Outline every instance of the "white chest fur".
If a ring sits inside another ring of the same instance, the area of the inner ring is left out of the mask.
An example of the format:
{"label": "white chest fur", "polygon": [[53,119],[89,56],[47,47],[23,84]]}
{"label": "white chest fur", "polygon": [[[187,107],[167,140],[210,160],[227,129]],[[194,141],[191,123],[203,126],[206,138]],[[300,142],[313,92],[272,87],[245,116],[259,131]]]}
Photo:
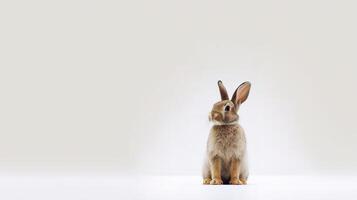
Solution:
{"label": "white chest fur", "polygon": [[233,157],[239,159],[243,157],[245,152],[246,146],[246,141],[243,129],[238,125],[229,125],[225,126],[213,126],[210,132],[210,137],[209,135],[207,150],[210,157],[218,156],[222,158],[224,162],[227,161],[227,162]]}

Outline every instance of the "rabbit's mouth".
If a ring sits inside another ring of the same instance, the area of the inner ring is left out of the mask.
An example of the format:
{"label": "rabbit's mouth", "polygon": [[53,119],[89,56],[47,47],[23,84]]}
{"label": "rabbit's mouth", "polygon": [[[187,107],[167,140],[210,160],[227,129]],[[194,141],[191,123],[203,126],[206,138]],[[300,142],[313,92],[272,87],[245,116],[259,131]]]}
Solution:
{"label": "rabbit's mouth", "polygon": [[237,118],[236,120],[226,121],[223,122],[227,124],[237,123],[238,122]]}
{"label": "rabbit's mouth", "polygon": [[221,124],[229,125],[233,124],[237,124],[238,122],[238,120],[233,120],[229,121],[225,121]]}
{"label": "rabbit's mouth", "polygon": [[233,113],[226,113],[224,116],[223,122],[226,123],[232,123],[237,122],[239,118],[237,114]]}

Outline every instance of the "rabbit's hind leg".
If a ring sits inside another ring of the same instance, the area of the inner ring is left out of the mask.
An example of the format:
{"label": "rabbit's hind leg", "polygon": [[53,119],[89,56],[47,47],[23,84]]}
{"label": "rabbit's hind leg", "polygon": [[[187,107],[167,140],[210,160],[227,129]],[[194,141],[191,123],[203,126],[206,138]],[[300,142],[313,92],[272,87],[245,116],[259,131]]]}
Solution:
{"label": "rabbit's hind leg", "polygon": [[203,184],[210,184],[211,180],[212,180],[211,177],[210,166],[207,159],[206,159],[203,166],[202,172]]}
{"label": "rabbit's hind leg", "polygon": [[247,181],[249,174],[249,172],[247,164],[245,160],[244,159],[241,165],[241,171],[239,177],[240,182],[244,185],[248,184],[247,183]]}

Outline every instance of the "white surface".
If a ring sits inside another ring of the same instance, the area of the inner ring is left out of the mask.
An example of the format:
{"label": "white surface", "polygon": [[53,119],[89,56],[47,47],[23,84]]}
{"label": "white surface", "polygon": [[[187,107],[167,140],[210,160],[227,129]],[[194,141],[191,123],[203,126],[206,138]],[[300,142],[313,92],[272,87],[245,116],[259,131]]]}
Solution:
{"label": "white surface", "polygon": [[221,186],[201,185],[201,178],[190,176],[143,176],[139,177],[103,176],[49,176],[0,176],[0,199],[13,200],[65,200],[96,200],[100,199],[111,200],[125,199],[130,200],[152,200],[185,199],[199,200],[208,199],[224,199],[255,200],[259,199],[270,200],[295,200],[310,199],[323,200],[353,199],[357,199],[357,177],[337,177],[299,176],[261,176],[251,177],[249,185],[241,186],[237,186],[227,185]]}

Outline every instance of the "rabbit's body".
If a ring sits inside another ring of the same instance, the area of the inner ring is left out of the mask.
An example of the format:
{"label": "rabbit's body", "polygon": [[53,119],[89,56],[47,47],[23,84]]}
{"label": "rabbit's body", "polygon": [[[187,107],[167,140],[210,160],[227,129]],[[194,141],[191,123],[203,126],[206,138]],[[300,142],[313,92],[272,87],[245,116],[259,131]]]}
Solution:
{"label": "rabbit's body", "polygon": [[232,158],[235,158],[241,161],[241,165],[239,178],[243,180],[247,180],[248,176],[248,172],[245,153],[246,153],[246,140],[243,128],[238,124],[234,124],[230,125],[214,125],[211,129],[207,143],[206,158],[203,171],[203,177],[211,177],[209,161],[210,160],[217,156],[222,160],[221,167],[221,176],[224,183],[228,183],[230,179],[230,163]]}
{"label": "rabbit's body", "polygon": [[210,131],[207,143],[206,156],[203,168],[203,184],[221,184],[225,183],[234,184],[246,184],[248,176],[248,172],[246,150],[246,140],[244,130],[238,123],[239,116],[237,112],[241,104],[247,99],[250,89],[250,82],[245,82],[239,86],[232,96],[232,100],[229,101],[227,91],[220,80],[218,84],[220,91],[222,100],[214,104],[212,110],[209,115],[209,118],[214,124]]}

